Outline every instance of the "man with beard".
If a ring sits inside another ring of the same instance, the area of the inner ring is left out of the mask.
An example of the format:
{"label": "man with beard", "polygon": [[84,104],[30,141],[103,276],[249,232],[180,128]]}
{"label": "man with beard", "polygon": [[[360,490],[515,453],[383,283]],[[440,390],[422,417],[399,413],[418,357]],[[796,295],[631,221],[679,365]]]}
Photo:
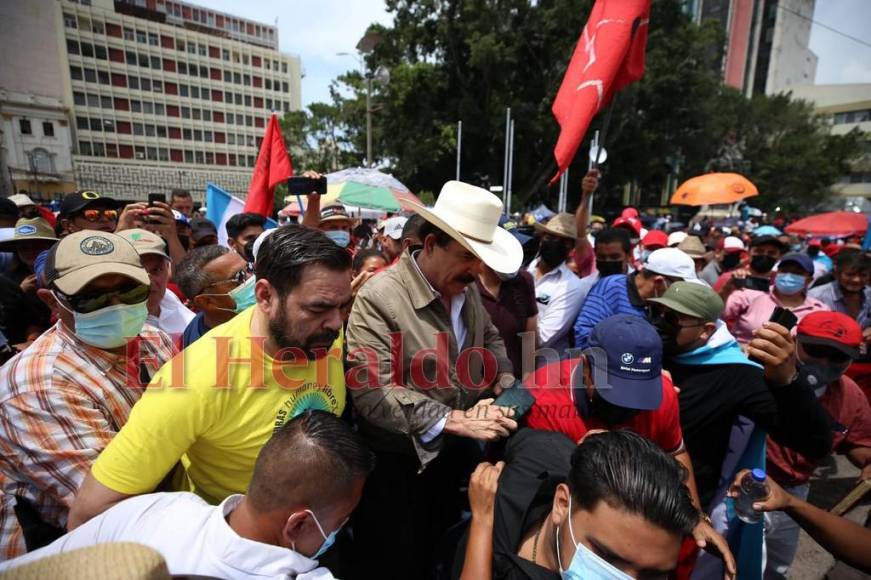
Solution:
{"label": "man with beard", "polygon": [[100,456],[79,491],[69,519],[70,530],[127,497],[152,492],[184,456],[186,473],[175,472],[171,488],[194,491],[212,505],[235,493],[244,493],[250,480],[256,456],[275,429],[306,409],[319,409],[341,415],[346,401],[342,358],[342,308],[350,299],[351,256],[320,232],[299,226],[286,226],[264,239],[256,264],[255,305],[212,330],[161,368],[132,412],[129,421]]}
{"label": "man with beard", "polygon": [[723,309],[722,300],[710,287],[697,284],[679,282],[672,285],[661,298],[653,298],[649,301],[659,307],[654,319],[654,324],[663,340],[664,368],[670,371],[675,385],[679,388],[680,418],[686,444],[693,461],[697,486],[703,507],[712,511],[724,460],[730,447],[730,434],[738,416],[745,416],[780,443],[817,459],[829,452],[831,442],[828,421],[806,380],[795,370],[793,341],[786,329],[774,323],[766,323],[755,332],[747,353],[760,363],[748,359],[719,317]]}
{"label": "man with beard", "polygon": [[504,207],[497,197],[488,191],[456,180],[445,183],[432,210],[415,204],[415,210],[426,221],[420,230],[423,249],[403,252],[397,264],[365,283],[355,298],[348,324],[349,387],[360,430],[376,455],[376,468],[367,482],[354,522],[356,556],[354,570],[359,578],[426,578],[431,574],[434,551],[447,529],[460,521],[464,501],[460,489],[481,457],[480,441],[497,441],[517,428],[509,408],[493,405],[493,395],[514,382],[511,362],[473,281],[484,263],[497,273],[507,274],[519,271],[523,254],[518,239],[498,225]]}
{"label": "man with beard", "polygon": [[566,259],[575,246],[576,236],[575,216],[564,212],[554,216],[544,225],[536,223],[535,227],[540,236],[539,255],[529,264],[528,271],[533,275],[535,282],[536,299],[539,309],[538,334],[540,347],[553,349],[562,355],[569,347],[569,333],[580,308],[581,302],[581,280],[566,266]]}

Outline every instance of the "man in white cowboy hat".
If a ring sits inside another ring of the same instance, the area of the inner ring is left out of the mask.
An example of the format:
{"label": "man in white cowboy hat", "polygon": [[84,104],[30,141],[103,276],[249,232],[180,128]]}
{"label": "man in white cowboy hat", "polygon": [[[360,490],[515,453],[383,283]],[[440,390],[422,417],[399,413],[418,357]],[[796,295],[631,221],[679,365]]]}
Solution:
{"label": "man in white cowboy hat", "polygon": [[564,211],[552,217],[545,225],[535,224],[540,240],[538,256],[529,264],[528,271],[534,276],[539,311],[538,334],[540,347],[553,349],[561,353],[569,347],[569,332],[576,318],[581,305],[581,279],[567,267],[566,261],[576,242],[576,231],[575,216]]}
{"label": "man in white cowboy hat", "polygon": [[[419,231],[423,249],[403,253],[396,265],[368,281],[355,298],[347,329],[348,357],[351,368],[347,381],[362,433],[377,456],[376,466],[355,517],[356,569],[365,575],[387,578],[426,577],[432,569],[433,551],[442,534],[460,518],[461,510],[458,491],[461,480],[469,475],[480,455],[479,441],[493,441],[507,436],[517,427],[508,408],[493,405],[493,396],[515,381],[504,344],[488,315],[474,282],[483,263],[500,274],[515,274],[521,266],[522,248],[515,237],[497,225],[504,210],[500,199],[485,190],[459,181],[446,182],[432,210],[415,204],[415,210],[426,221]],[[383,531],[390,530],[389,542]]]}

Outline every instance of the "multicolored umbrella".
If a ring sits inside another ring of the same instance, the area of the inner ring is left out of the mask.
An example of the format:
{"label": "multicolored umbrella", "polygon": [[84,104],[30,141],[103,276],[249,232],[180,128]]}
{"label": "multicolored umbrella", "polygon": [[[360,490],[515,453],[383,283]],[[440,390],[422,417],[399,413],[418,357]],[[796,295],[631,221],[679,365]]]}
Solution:
{"label": "multicolored umbrella", "polygon": [[351,206],[395,212],[408,208],[407,202],[421,203],[419,199],[403,184],[392,176],[373,169],[361,168],[351,168],[327,174],[328,185],[327,194],[321,200],[321,207],[337,202]]}
{"label": "multicolored umbrella", "polygon": [[759,194],[755,185],[746,178],[738,174],[732,173],[709,173],[689,179],[678,187],[670,200],[671,204],[695,206],[723,204],[731,204]]}

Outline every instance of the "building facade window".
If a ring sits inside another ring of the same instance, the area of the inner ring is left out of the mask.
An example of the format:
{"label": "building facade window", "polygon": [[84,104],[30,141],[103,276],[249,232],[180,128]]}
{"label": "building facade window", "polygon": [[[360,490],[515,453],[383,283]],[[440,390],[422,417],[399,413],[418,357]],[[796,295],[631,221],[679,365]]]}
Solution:
{"label": "building facade window", "polygon": [[55,136],[53,123],[49,121],[42,123],[43,135],[47,137],[53,137]]}
{"label": "building facade window", "polygon": [[22,135],[32,135],[32,129],[30,120],[21,118],[23,119],[19,119],[19,130]]}

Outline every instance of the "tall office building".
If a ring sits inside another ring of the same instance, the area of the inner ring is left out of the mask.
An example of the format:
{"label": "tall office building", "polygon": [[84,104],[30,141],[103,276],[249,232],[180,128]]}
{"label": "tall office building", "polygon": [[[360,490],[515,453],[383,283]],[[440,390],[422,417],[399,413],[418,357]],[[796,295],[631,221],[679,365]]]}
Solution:
{"label": "tall office building", "polygon": [[816,71],[817,57],[809,48],[809,43],[815,0],[691,0],[685,3],[685,10],[698,22],[712,20],[717,21],[726,39],[722,69],[724,83],[739,89],[748,97],[757,94],[773,94],[790,90],[796,86],[813,84]]}
{"label": "tall office building", "polygon": [[[31,42],[26,38],[6,38],[0,28],[0,45],[5,61],[15,60],[15,88],[27,87],[31,76],[41,77],[38,67],[50,60],[58,73],[48,87],[38,82],[31,92],[60,98],[68,116],[74,178],[78,185],[124,199],[144,199],[146,192],[185,188],[200,197],[210,181],[238,194],[246,192],[267,120],[273,109],[281,114],[300,108],[301,63],[299,57],[279,52],[277,28],[183,2],[160,0],[34,0],[23,3],[2,0],[3,28],[42,30],[42,42]],[[9,75],[0,72],[0,92]]]}

